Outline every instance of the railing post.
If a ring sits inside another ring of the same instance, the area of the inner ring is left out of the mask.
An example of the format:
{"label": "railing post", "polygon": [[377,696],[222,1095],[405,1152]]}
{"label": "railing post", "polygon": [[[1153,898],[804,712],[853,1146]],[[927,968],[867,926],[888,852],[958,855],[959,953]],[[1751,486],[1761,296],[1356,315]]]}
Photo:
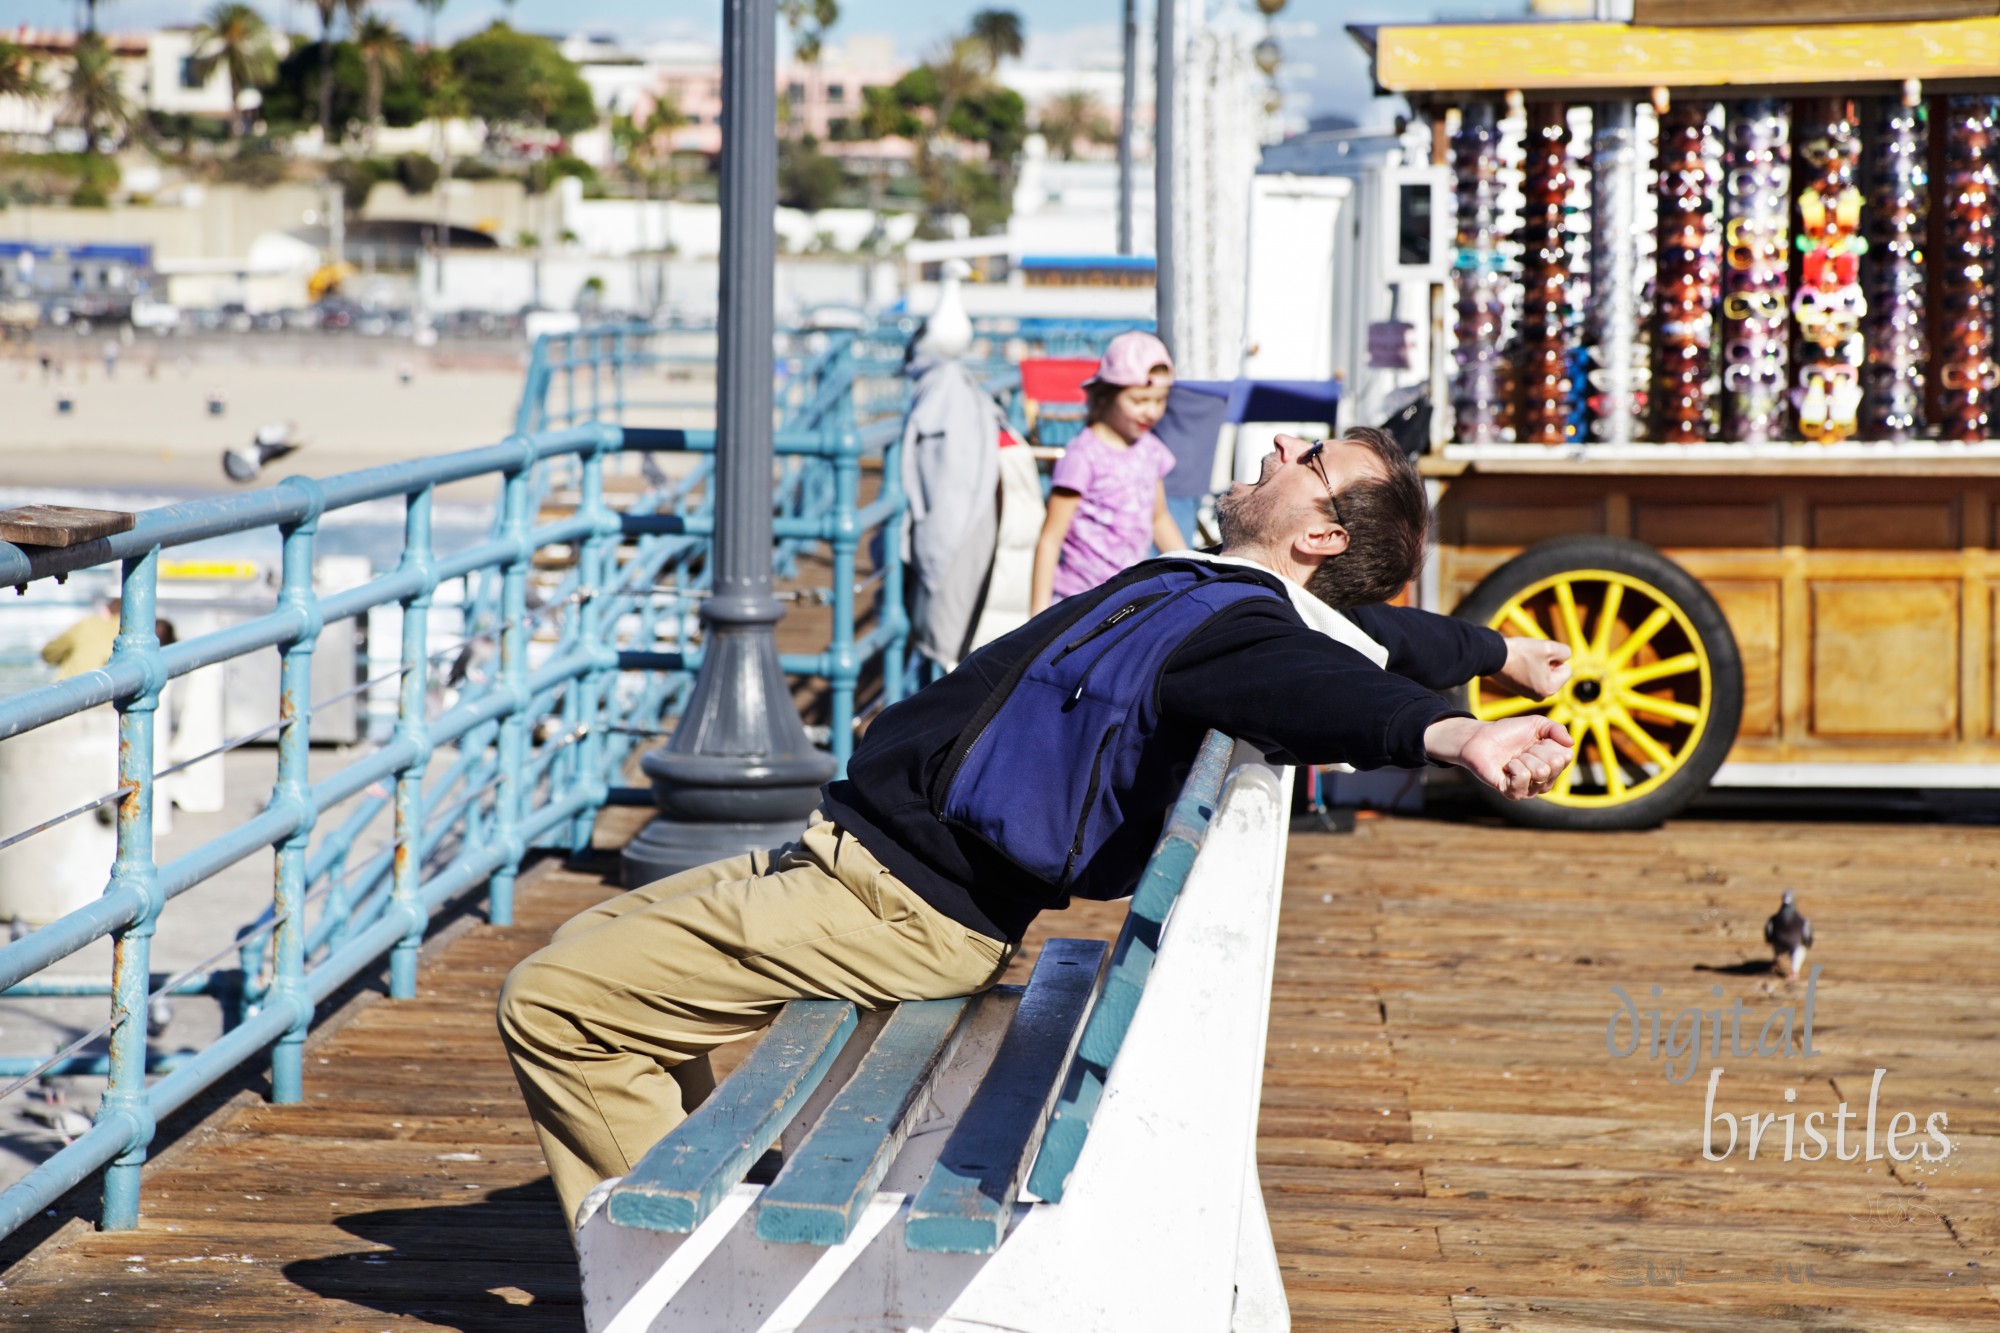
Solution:
{"label": "railing post", "polygon": [[427,484],[407,497],[404,550],[400,567],[420,574],[419,588],[402,601],[401,670],[397,739],[412,746],[412,760],[396,774],[394,794],[395,847],[390,897],[392,910],[404,914],[410,926],[391,951],[390,997],[398,1000],[415,997],[418,954],[427,917],[420,900],[423,831],[425,822],[424,780],[432,750],[427,721],[428,647],[429,613],[435,588],[432,555],[433,487]]}
{"label": "railing post", "polygon": [[825,434],[832,457],[835,493],[833,510],[828,524],[832,554],[832,630],[829,656],[830,714],[829,746],[837,762],[836,776],[843,776],[853,748],[854,701],[859,672],[855,641],[855,572],[859,530],[859,440],[851,431]]}
{"label": "railing post", "polygon": [[613,636],[618,610],[612,591],[616,576],[613,566],[618,538],[617,516],[603,501],[605,456],[623,436],[613,428],[606,428],[605,440],[583,457],[578,516],[592,525],[579,550],[578,605],[573,617],[579,640],[594,656],[590,670],[572,684],[567,698],[577,699],[576,718],[569,731],[577,735],[570,782],[594,793],[590,805],[571,822],[569,852],[577,856],[589,850],[597,811],[608,783],[603,772],[607,697],[615,684],[617,654]]}
{"label": "railing post", "polygon": [[158,887],[153,838],[154,812],[155,722],[165,671],[155,630],[158,547],[143,555],[124,562],[119,634],[114,642],[113,661],[137,659],[145,671],[146,681],[139,693],[119,704],[119,762],[118,849],[106,892],[137,894],[145,905],[137,919],[114,935],[112,1028],[107,1085],[96,1118],[125,1117],[133,1127],[125,1151],[110,1164],[105,1177],[101,1226],[110,1231],[137,1227],[141,1171],[155,1127],[145,1089],[150,947],[163,901]]}
{"label": "railing post", "polygon": [[269,1002],[290,1005],[291,1025],[275,1046],[272,1057],[272,1101],[282,1105],[303,1100],[303,1046],[314,1008],[305,988],[305,908],[307,849],[316,818],[309,783],[312,654],[322,625],[313,583],[314,549],[323,496],[317,482],[294,476],[279,484],[306,492],[310,501],[304,518],[284,530],[279,607],[297,612],[301,631],[282,651],[278,763],[271,807],[293,811],[297,827],[278,845],[274,881],[274,976]]}
{"label": "railing post", "polygon": [[908,617],[905,608],[904,578],[905,572],[901,540],[901,520],[907,509],[907,498],[903,491],[901,464],[902,437],[899,431],[884,445],[879,496],[894,498],[893,511],[885,521],[882,547],[883,571],[882,591],[876,612],[878,624],[889,624],[895,628],[883,648],[883,688],[885,705],[897,702],[905,696],[907,683]]}
{"label": "railing post", "polygon": [[498,740],[499,769],[493,835],[505,854],[489,881],[489,921],[496,926],[512,926],[514,885],[526,848],[519,830],[526,791],[524,771],[527,760],[530,697],[528,689],[526,580],[532,556],[527,510],[529,482],[534,462],[532,447],[522,440],[524,457],[519,467],[506,473],[502,497],[503,537],[515,545],[503,568],[499,626],[500,642],[499,687],[508,698],[508,710],[500,721]]}

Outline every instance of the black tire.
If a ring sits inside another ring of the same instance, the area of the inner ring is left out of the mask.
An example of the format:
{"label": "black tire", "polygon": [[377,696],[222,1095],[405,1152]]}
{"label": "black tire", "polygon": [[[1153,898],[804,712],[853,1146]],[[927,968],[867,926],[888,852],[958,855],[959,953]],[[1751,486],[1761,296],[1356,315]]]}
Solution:
{"label": "black tire", "polygon": [[[1574,830],[1627,830],[1653,827],[1678,814],[1707,786],[1733,745],[1742,716],[1743,676],[1739,650],[1722,610],[1696,579],[1653,547],[1620,537],[1588,535],[1553,539],[1533,546],[1486,576],[1452,614],[1495,628],[1524,592],[1534,591],[1520,610],[1539,626],[1554,627],[1560,614],[1556,583],[1568,583],[1580,625],[1602,631],[1611,651],[1599,657],[1592,646],[1577,654],[1577,676],[1564,691],[1527,711],[1545,711],[1582,731],[1569,791],[1527,801],[1510,801],[1475,783],[1481,798],[1512,822],[1532,827]],[[1649,595],[1668,618],[1618,667],[1608,667],[1620,644],[1633,638],[1634,619]],[[1505,687],[1488,680],[1458,691],[1459,702],[1471,711],[1510,707]],[[1698,662],[1627,688],[1621,673],[1645,674],[1692,656]],[[1670,755],[1672,763],[1650,761],[1634,739]],[[1615,582],[1618,598],[1607,628],[1600,614]],[[1655,716],[1669,707],[1693,720]],[[1609,738],[1610,765],[1602,754],[1599,737]],[[1606,721],[1606,709],[1621,712],[1623,721]],[[1607,663],[1607,675],[1588,669],[1600,661]]]}

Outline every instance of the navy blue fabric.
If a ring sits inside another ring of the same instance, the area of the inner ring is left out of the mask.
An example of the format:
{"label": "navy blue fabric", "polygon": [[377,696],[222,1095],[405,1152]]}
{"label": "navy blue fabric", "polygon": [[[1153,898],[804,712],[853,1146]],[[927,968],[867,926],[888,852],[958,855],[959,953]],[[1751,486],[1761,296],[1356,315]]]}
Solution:
{"label": "navy blue fabric", "polygon": [[1228,408],[1227,421],[1238,424],[1256,422],[1335,422],[1341,394],[1339,381],[1305,381],[1240,379],[1227,381],[1176,380],[1175,389],[1226,398]]}
{"label": "navy blue fabric", "polygon": [[[1165,444],[1176,460],[1176,466],[1163,480],[1164,491],[1170,502],[1176,499],[1196,499],[1209,493],[1220,429],[1228,420],[1229,401],[1225,386],[1176,382],[1169,391],[1165,413],[1152,432]],[[1189,525],[1182,525],[1183,536],[1194,539]]]}
{"label": "navy blue fabric", "polygon": [[[1498,671],[1507,656],[1502,636],[1481,626],[1409,608],[1359,608],[1347,613],[1390,652],[1387,670],[1303,623],[1276,576],[1260,576],[1278,597],[1238,602],[1184,641],[1164,665],[1159,688],[1160,721],[1138,789],[1120,798],[1131,816],[1092,864],[1091,896],[1118,897],[1132,892],[1207,730],[1214,728],[1261,748],[1280,763],[1350,763],[1360,768],[1423,765],[1423,729],[1455,710],[1430,689]],[[844,777],[827,784],[822,809],[935,909],[990,939],[1020,939],[1038,913],[1063,908],[1072,895],[1019,868],[980,838],[938,818],[930,796],[953,748],[1014,670],[1132,579],[1150,577],[1161,565],[1150,561],[1084,594],[1058,602],[1028,623],[971,654],[958,669],[882,711],[858,742]]]}
{"label": "navy blue fabric", "polygon": [[[980,838],[1021,869],[1057,889],[1089,897],[1095,861],[1114,831],[1155,803],[1143,777],[1160,718],[1159,679],[1169,656],[1220,612],[1247,599],[1284,600],[1267,582],[1208,565],[1164,561],[1155,574],[1126,585],[1046,643],[972,720],[941,773],[938,816]],[[1122,891],[1130,868],[1121,864],[1114,878]]]}

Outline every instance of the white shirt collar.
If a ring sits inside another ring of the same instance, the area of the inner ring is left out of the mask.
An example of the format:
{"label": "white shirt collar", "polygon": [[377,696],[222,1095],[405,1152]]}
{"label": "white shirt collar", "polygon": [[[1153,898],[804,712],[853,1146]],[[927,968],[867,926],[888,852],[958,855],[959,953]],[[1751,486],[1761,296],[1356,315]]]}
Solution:
{"label": "white shirt collar", "polygon": [[1388,651],[1345,615],[1259,561],[1245,557],[1186,550],[1163,553],[1163,558],[1187,559],[1259,569],[1278,577],[1300,617],[1308,626],[1361,653],[1379,668],[1386,666]]}

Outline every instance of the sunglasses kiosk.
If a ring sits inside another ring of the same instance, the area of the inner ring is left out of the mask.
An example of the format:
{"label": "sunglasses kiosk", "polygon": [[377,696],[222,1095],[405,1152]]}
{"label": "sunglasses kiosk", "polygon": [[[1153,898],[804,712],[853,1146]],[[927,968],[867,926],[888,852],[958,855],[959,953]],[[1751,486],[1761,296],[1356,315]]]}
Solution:
{"label": "sunglasses kiosk", "polygon": [[[1783,23],[1700,0],[1638,7],[1638,21],[1385,26],[1357,31],[1382,90],[1402,94],[1428,123],[1454,245],[1428,311],[1433,427],[1423,467],[1439,496],[1439,543],[1423,587],[1425,602],[1513,633],[1565,638],[1575,649],[1575,679],[1546,709],[1580,737],[1579,761],[1545,800],[1503,807],[1511,818],[1557,828],[1626,828],[1657,824],[1710,784],[1938,789],[1999,786],[2000,404],[1995,404],[1995,227],[2000,205],[2000,18],[1899,19],[1888,0],[1878,22]],[[1545,708],[1488,680],[1470,686],[1468,707],[1486,719]]]}

